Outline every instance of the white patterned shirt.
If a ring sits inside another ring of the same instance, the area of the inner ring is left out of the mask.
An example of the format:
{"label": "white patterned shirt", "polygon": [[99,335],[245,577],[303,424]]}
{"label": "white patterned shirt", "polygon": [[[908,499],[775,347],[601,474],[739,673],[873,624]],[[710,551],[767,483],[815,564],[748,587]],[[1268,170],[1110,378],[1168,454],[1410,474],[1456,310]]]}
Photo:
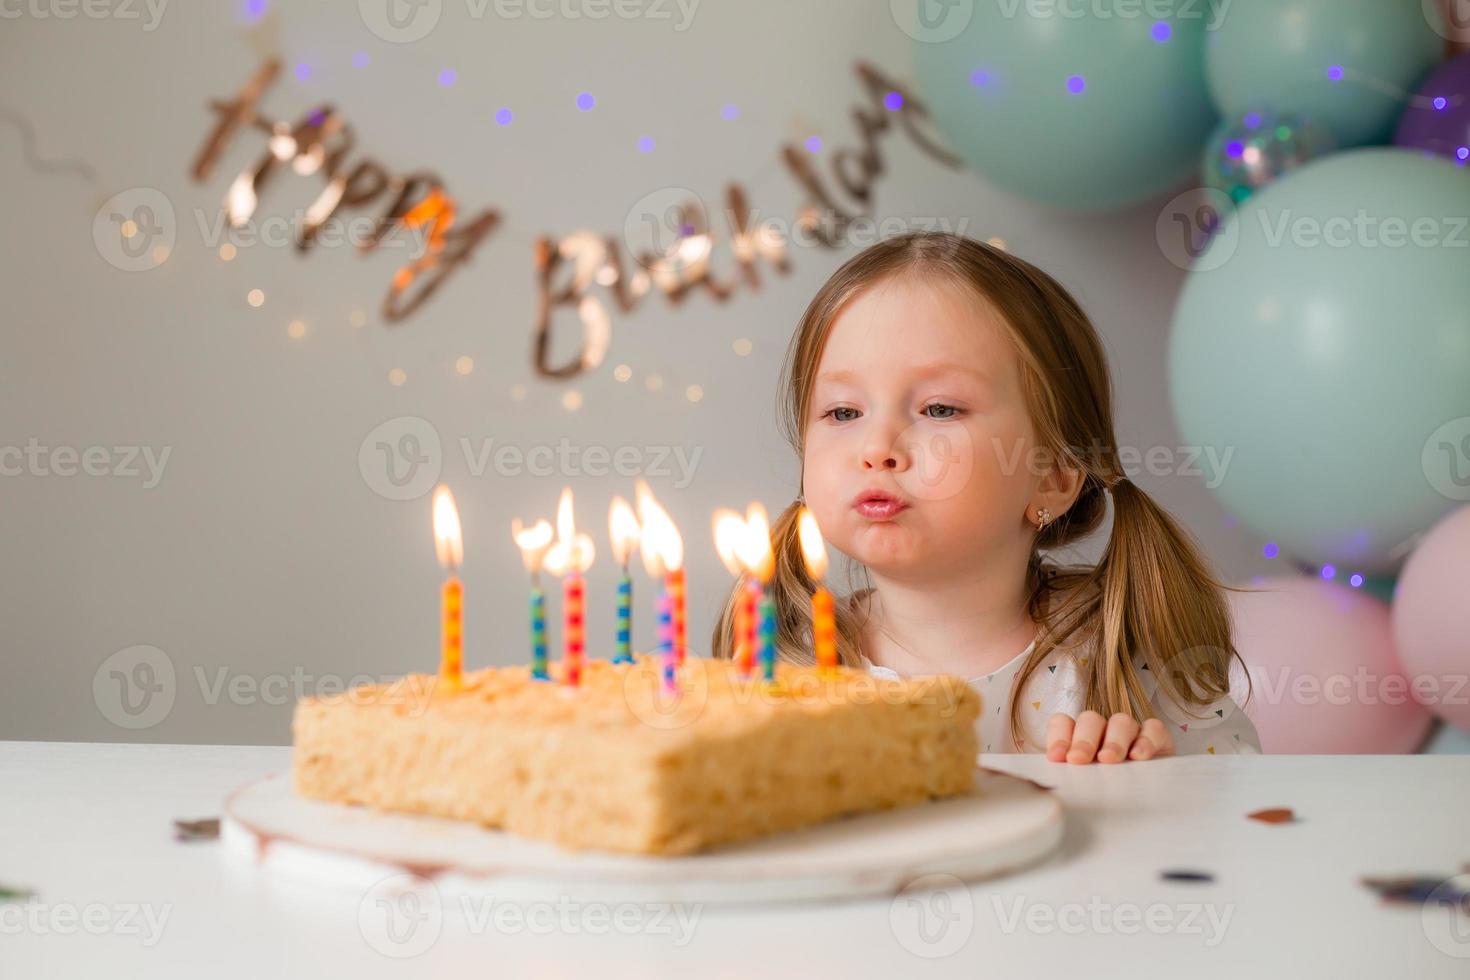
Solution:
{"label": "white patterned shirt", "polygon": [[[1005,665],[990,673],[967,679],[982,696],[982,710],[976,727],[982,752],[1011,753],[1019,751],[1041,753],[1045,751],[1045,723],[1055,712],[1078,718],[1084,709],[1084,689],[1076,664],[1064,648],[1054,649],[1031,675],[1019,711],[1024,745],[1019,750],[1011,738],[1009,707],[1011,691],[1020,668],[1035,647],[1035,640]],[[1226,697],[1208,706],[1181,707],[1163,692],[1141,657],[1136,658],[1139,676],[1154,713],[1173,734],[1176,754],[1262,754],[1256,728],[1234,699]],[[892,669],[867,662],[866,666],[874,676],[898,679],[900,675]]]}

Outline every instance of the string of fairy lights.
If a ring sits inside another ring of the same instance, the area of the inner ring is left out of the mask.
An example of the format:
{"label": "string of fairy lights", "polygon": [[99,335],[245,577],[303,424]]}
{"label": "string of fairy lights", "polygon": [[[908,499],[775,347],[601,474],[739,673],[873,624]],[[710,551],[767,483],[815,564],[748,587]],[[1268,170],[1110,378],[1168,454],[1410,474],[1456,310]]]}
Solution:
{"label": "string of fairy lights", "polygon": [[[245,4],[244,17],[252,25],[245,37],[260,57],[275,57],[279,50],[280,23],[277,14],[265,0],[250,0]],[[811,153],[819,153],[823,147],[819,128],[796,116],[792,126],[807,133],[802,142]],[[639,379],[644,390],[654,395],[672,387],[662,371],[649,370]],[[570,413],[583,409],[585,402],[582,392],[574,387],[561,390],[558,400],[563,410]],[[303,341],[310,330],[306,321],[298,317],[288,320],[285,330],[290,341]],[[732,339],[729,350],[738,358],[750,357],[756,347],[750,336]],[[584,90],[575,96],[574,103],[577,113],[589,113],[597,108],[596,94]],[[636,372],[630,363],[617,363],[610,374],[619,384],[633,384]],[[475,371],[475,359],[467,353],[454,356],[453,369],[459,376],[469,376]],[[297,61],[291,74],[302,83],[313,79],[318,67],[307,61]],[[383,374],[392,387],[403,387],[410,378],[402,366],[391,366]],[[501,105],[492,116],[497,127],[508,127],[516,121],[515,109]],[[690,382],[682,390],[684,400],[694,405],[705,399],[704,385]],[[441,67],[435,76],[440,87],[449,88],[458,83],[458,73],[451,67]],[[719,106],[718,117],[727,123],[741,119],[741,108],[730,101]],[[644,133],[635,139],[635,148],[641,155],[656,151],[657,139]],[[780,169],[774,161],[761,168],[748,183],[758,187]],[[247,291],[246,303],[256,309],[266,306],[266,292],[258,287]],[[519,381],[509,386],[508,397],[513,401],[525,401],[531,387]],[[216,251],[220,262],[231,262],[239,252],[234,244],[225,241]],[[370,319],[365,311],[357,308],[348,314],[348,321],[353,328],[365,327]],[[366,51],[353,52],[350,61],[354,69],[366,69],[372,62]],[[138,231],[125,225],[119,230],[128,238]],[[502,218],[500,224],[515,232],[514,224]],[[168,257],[166,251],[158,260]]]}
{"label": "string of fairy lights", "polygon": [[[259,56],[275,57],[279,51],[280,19],[265,0],[248,0],[244,6],[244,19],[251,25],[244,35]],[[28,162],[33,170],[44,173],[74,170],[98,189],[104,186],[89,164],[69,161],[54,165],[37,159],[32,148],[35,139],[28,121],[7,109],[4,114],[22,133]],[[1357,590],[1372,583],[1368,576],[1356,571],[1344,571],[1332,565],[1309,566],[1284,556],[1275,542],[1265,542],[1260,553],[1267,561],[1286,560],[1301,572],[1344,583]],[[794,115],[788,127],[793,138],[812,154],[820,154],[825,146],[819,125]],[[672,386],[662,372],[650,370],[637,379],[648,394],[659,394]],[[291,316],[284,325],[287,339],[293,342],[305,341],[312,327],[302,316]],[[560,408],[569,413],[581,411],[586,401],[578,388],[566,388],[559,393]],[[459,377],[471,377],[477,368],[473,356],[461,352],[453,357],[452,369]],[[402,366],[393,365],[382,371],[388,385],[399,389],[409,383],[409,374]],[[614,364],[610,374],[618,384],[633,385],[637,375],[631,363]],[[771,160],[746,182],[754,188],[762,185],[780,171],[779,163]],[[750,336],[732,339],[729,350],[737,358],[749,357],[756,347]],[[261,287],[252,287],[245,293],[245,303],[254,310],[267,308],[267,294]],[[347,311],[345,321],[357,333],[369,324],[368,312],[360,308]],[[598,104],[594,93],[583,91],[573,100],[577,113],[593,112]],[[219,263],[230,263],[238,257],[239,248],[227,240],[214,250]],[[503,105],[493,113],[494,125],[507,128],[515,122],[515,110]],[[705,398],[704,385],[689,382],[681,392],[688,403],[697,404]],[[123,240],[131,240],[145,232],[131,219],[120,222],[116,229]],[[718,107],[719,118],[727,123],[741,119],[740,106],[727,101]],[[511,383],[506,393],[511,401],[522,402],[530,396],[530,386],[522,382]],[[313,79],[317,66],[301,60],[293,68],[293,76],[304,83]],[[449,88],[458,83],[458,73],[451,67],[442,67],[435,76],[440,87]],[[656,152],[657,139],[642,133],[633,142],[640,155]],[[360,50],[349,57],[353,69],[368,69],[372,59]],[[1086,90],[1088,79],[1075,75],[1067,79],[1068,91],[1076,93]],[[1336,64],[1327,69],[1333,82],[1357,75]],[[156,264],[162,264],[171,255],[168,245],[156,245],[151,254]],[[990,83],[988,72],[976,69],[970,82],[981,89]],[[892,112],[901,107],[901,97],[895,91],[884,98],[884,105]],[[1225,515],[1224,526],[1233,530],[1240,525],[1234,515]],[[1006,249],[1006,241],[998,235],[987,240],[994,247]],[[1265,576],[1253,576],[1252,584],[1264,584]],[[1166,34],[1154,37],[1160,44],[1170,40]],[[502,218],[502,224],[513,232],[518,229]],[[1408,93],[1394,92],[1401,97],[1414,98]],[[1372,83],[1372,79],[1357,77],[1357,81]]]}

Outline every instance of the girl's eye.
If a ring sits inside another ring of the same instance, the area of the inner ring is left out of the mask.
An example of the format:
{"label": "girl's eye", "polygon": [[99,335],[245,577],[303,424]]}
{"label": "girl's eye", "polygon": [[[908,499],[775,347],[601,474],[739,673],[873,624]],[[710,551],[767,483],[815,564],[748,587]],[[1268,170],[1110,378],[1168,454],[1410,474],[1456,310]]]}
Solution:
{"label": "girl's eye", "polygon": [[941,420],[955,418],[958,414],[959,410],[953,406],[937,403],[926,406],[923,411],[928,417]]}
{"label": "girl's eye", "polygon": [[838,407],[829,410],[823,414],[824,419],[830,417],[833,421],[840,422],[850,421],[860,416],[861,413],[857,410],[849,407]]}

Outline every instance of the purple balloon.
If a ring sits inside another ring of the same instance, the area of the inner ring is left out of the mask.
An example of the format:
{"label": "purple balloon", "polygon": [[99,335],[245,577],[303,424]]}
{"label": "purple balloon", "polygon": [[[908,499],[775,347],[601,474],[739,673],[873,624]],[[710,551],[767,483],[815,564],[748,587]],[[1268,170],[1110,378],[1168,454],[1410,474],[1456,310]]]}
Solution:
{"label": "purple balloon", "polygon": [[1447,61],[1428,77],[1411,101],[1399,123],[1395,139],[1396,145],[1452,158],[1464,166],[1470,157],[1470,52]]}

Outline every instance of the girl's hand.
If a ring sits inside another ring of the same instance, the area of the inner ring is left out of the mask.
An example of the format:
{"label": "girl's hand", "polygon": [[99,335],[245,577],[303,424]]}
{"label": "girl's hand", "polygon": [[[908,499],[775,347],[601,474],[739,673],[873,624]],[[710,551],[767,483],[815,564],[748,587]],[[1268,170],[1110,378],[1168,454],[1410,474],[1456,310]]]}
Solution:
{"label": "girl's hand", "polygon": [[1174,754],[1173,738],[1158,718],[1147,719],[1142,726],[1129,715],[1118,713],[1107,719],[1095,711],[1085,711],[1075,720],[1067,714],[1054,714],[1046,724],[1047,755],[1048,761],[1086,764],[1095,761],[1107,764],[1129,760],[1140,761]]}

